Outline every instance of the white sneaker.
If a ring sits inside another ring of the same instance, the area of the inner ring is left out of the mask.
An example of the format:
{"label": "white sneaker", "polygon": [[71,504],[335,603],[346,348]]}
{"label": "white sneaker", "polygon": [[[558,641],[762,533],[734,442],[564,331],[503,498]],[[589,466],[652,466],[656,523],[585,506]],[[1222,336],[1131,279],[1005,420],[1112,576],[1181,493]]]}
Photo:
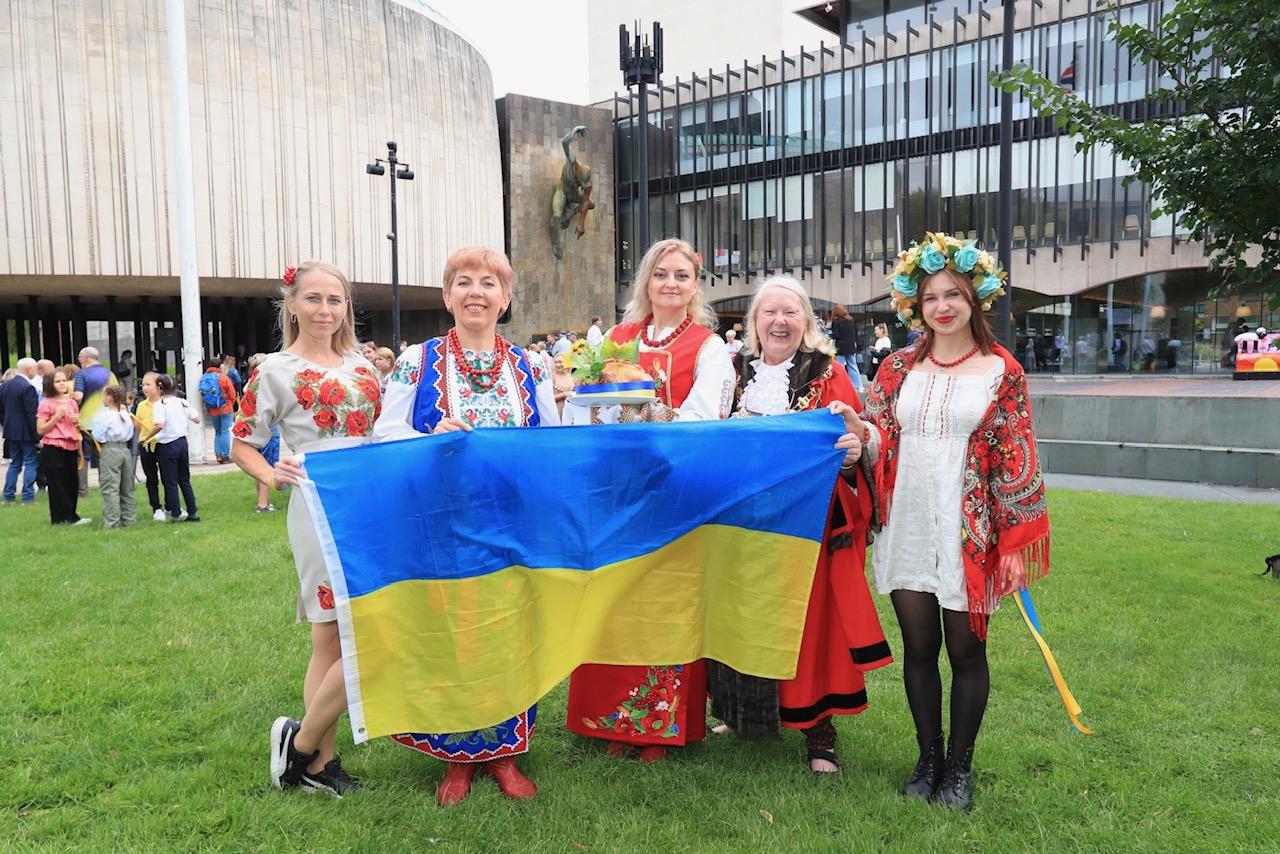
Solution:
{"label": "white sneaker", "polygon": [[167,521],[168,516],[164,509],[157,509],[154,513],[152,517],[153,521],[162,522]]}
{"label": "white sneaker", "polygon": [[93,523],[93,518],[83,517],[74,522],[72,526],[80,526],[89,525]]}

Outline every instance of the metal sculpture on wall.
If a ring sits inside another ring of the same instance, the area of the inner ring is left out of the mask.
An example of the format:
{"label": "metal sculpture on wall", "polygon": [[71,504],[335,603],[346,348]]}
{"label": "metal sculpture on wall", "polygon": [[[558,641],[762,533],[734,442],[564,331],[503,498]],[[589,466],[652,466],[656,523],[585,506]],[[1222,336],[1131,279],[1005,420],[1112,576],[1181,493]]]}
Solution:
{"label": "metal sculpture on wall", "polygon": [[592,175],[590,167],[575,158],[571,146],[575,137],[585,137],[588,129],[583,125],[577,125],[563,137],[561,141],[566,161],[553,194],[551,205],[551,218],[553,251],[557,259],[563,259],[563,233],[576,217],[577,221],[576,235],[579,239],[584,235],[587,215],[596,206],[592,198]]}

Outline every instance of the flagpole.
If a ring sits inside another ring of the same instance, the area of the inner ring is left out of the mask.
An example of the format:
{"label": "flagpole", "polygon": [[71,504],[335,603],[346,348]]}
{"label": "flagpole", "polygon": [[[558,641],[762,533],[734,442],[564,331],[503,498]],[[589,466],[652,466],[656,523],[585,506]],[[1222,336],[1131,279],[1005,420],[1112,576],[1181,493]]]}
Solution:
{"label": "flagpole", "polygon": [[[173,126],[172,144],[175,170],[176,216],[178,226],[180,295],[183,336],[182,348],[186,397],[191,407],[199,407],[198,386],[203,369],[202,323],[199,300],[200,291],[197,269],[196,236],[187,54],[186,23],[184,0],[166,0],[166,20],[170,74],[171,118]],[[194,463],[205,463],[205,429],[203,424],[188,424],[189,460]]]}

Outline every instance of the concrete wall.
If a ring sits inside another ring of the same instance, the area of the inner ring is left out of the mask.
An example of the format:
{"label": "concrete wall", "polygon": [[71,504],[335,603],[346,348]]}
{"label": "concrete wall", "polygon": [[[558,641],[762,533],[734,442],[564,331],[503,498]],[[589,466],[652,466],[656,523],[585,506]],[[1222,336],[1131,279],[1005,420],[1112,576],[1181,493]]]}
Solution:
{"label": "concrete wall", "polygon": [[1280,414],[1280,402],[1266,399],[1192,397],[1137,397],[1033,394],[1033,408],[1042,468],[1050,472],[1226,484],[1280,489],[1280,431],[1275,427]]}
{"label": "concrete wall", "polygon": [[[512,316],[502,333],[517,343],[527,343],[533,336],[560,329],[585,330],[593,315],[601,315],[609,326],[614,318],[615,241],[614,236],[612,115],[609,111],[510,94],[498,102],[506,217],[506,248],[516,274]],[[592,168],[595,208],[587,217],[585,236],[578,240],[573,225],[563,233],[564,247],[563,260],[553,254],[550,219],[552,196],[565,161],[560,138],[579,123],[588,127],[587,138],[574,141],[574,157]]]}
{"label": "concrete wall", "polygon": [[[198,272],[203,279],[274,281],[286,264],[314,256],[333,261],[359,282],[384,283],[390,280],[389,179],[367,176],[363,167],[395,138],[417,179],[398,182],[401,283],[436,286],[448,252],[462,243],[502,244],[501,180],[490,70],[479,52],[420,5],[384,0],[186,0],[197,214]],[[147,292],[146,278],[178,276],[164,0],[12,0],[0,5],[0,222],[0,293],[38,294],[61,277],[115,277],[117,295]],[[151,289],[176,294],[176,279],[168,278]]]}

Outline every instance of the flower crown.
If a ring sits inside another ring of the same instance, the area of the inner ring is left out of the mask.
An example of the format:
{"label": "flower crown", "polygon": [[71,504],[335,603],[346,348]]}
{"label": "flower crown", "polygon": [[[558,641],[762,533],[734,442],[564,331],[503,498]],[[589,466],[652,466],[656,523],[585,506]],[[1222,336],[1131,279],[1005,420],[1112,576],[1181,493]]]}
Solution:
{"label": "flower crown", "polygon": [[909,248],[900,252],[896,266],[888,278],[888,290],[892,298],[892,306],[901,322],[914,330],[920,328],[923,322],[915,316],[913,307],[917,301],[919,288],[924,278],[946,268],[968,276],[972,282],[983,310],[990,310],[995,299],[1005,293],[1003,286],[1008,274],[989,253],[978,248],[974,240],[965,240],[942,233],[926,232],[926,241],[912,243]]}
{"label": "flower crown", "polygon": [[289,265],[284,270],[281,277],[283,284],[287,287],[292,287],[296,277],[298,269],[296,265]]}

